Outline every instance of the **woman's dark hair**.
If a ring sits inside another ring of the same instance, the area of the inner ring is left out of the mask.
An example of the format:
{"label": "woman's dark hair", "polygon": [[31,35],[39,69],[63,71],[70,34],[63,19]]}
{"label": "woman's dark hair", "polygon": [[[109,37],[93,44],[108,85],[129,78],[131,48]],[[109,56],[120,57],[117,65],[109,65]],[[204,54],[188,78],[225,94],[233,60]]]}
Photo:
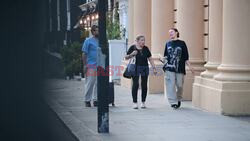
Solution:
{"label": "woman's dark hair", "polygon": [[173,30],[177,33],[177,38],[181,37],[180,36],[180,34],[177,28],[170,28]]}

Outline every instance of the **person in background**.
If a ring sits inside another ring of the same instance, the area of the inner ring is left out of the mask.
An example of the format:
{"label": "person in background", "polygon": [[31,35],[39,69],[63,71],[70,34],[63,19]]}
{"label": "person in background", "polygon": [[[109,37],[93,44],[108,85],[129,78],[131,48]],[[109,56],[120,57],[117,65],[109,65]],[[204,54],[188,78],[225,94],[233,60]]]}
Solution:
{"label": "person in background", "polygon": [[[97,102],[97,77],[95,73],[92,72],[96,72],[97,68],[96,69],[97,61],[97,49],[99,45],[98,36],[99,32],[98,31],[98,26],[94,25],[91,28],[92,37],[86,39],[83,44],[82,49],[83,55],[82,53],[83,66],[85,77],[85,106],[87,107],[91,107],[91,102],[93,99],[93,105],[96,107],[98,103]],[[90,73],[91,72],[93,73]]]}

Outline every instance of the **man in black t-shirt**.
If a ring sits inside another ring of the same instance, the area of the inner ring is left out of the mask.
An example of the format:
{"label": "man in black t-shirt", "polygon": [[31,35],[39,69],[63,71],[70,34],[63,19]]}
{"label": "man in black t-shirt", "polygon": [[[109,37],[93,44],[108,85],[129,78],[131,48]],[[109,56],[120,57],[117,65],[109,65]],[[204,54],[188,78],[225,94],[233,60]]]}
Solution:
{"label": "man in black t-shirt", "polygon": [[189,58],[189,56],[188,51],[186,45],[184,41],[180,40],[176,39],[178,40],[171,40],[166,43],[166,48],[164,54],[164,55],[166,58],[166,62],[165,69],[168,71],[173,72],[186,74],[185,67],[185,63]]}
{"label": "man in black t-shirt", "polygon": [[166,43],[164,55],[165,60],[165,65],[164,65],[167,94],[168,100],[172,107],[176,109],[180,107],[181,103],[182,96],[183,90],[184,76],[186,73],[185,68],[185,64],[187,64],[192,72],[193,73],[194,73],[193,69],[190,65],[189,61],[189,56],[187,47],[184,41],[178,39],[179,37],[179,33],[177,29],[172,27],[169,31],[169,33],[171,40]]}

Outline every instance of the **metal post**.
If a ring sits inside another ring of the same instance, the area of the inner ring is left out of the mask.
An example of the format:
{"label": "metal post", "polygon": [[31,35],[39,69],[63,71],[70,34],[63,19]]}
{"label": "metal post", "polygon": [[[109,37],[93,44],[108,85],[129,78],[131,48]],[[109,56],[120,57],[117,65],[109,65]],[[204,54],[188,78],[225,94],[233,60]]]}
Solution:
{"label": "metal post", "polygon": [[[98,100],[98,133],[109,133],[109,107],[108,103],[109,85],[109,69],[104,69],[109,66],[109,53],[107,40],[106,29],[106,13],[108,4],[108,0],[98,0],[97,8],[98,8],[99,19],[98,23],[99,29],[99,45],[100,47],[98,55],[99,59],[98,60],[99,63],[98,68],[97,86]],[[106,63],[101,63],[103,61]]]}

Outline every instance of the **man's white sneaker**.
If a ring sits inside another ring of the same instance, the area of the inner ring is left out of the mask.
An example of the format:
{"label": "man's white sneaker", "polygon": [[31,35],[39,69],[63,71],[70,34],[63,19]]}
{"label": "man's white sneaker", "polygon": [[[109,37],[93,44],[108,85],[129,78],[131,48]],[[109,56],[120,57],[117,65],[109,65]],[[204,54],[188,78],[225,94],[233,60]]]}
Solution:
{"label": "man's white sneaker", "polygon": [[138,109],[138,104],[136,103],[133,104],[133,109]]}
{"label": "man's white sneaker", "polygon": [[141,107],[143,109],[147,108],[146,107],[145,102],[142,102]]}

